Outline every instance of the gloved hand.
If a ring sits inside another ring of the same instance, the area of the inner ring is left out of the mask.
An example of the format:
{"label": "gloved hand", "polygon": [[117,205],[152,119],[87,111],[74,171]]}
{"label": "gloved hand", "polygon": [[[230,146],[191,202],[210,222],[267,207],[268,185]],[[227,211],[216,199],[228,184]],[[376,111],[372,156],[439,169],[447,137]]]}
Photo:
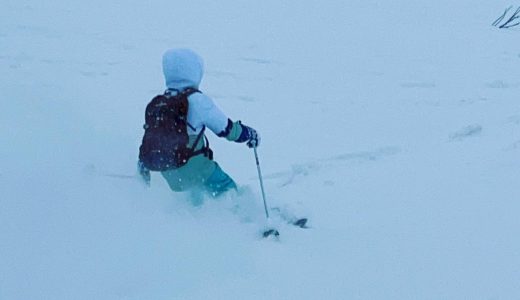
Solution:
{"label": "gloved hand", "polygon": [[143,164],[141,161],[138,161],[137,168],[139,174],[144,183],[148,186],[150,186],[151,177],[150,172]]}
{"label": "gloved hand", "polygon": [[248,132],[248,137],[246,145],[250,148],[258,147],[260,144],[261,139],[260,136],[256,130],[250,127],[246,126],[245,127],[247,128]]}
{"label": "gloved hand", "polygon": [[241,121],[233,122],[228,118],[228,124],[225,130],[218,134],[219,137],[226,137],[228,140],[237,142],[238,143],[242,143],[246,142],[246,144],[249,148],[258,147],[260,143],[260,136],[256,130],[248,126],[244,125]]}

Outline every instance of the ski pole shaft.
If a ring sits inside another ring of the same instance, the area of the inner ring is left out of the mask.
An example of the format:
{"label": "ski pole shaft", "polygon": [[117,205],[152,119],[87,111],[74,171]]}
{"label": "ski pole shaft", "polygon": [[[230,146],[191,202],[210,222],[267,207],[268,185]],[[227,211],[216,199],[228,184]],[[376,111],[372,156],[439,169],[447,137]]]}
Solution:
{"label": "ski pole shaft", "polygon": [[254,151],[257,168],[260,184],[262,195],[264,205],[265,213],[268,220],[269,218],[269,214],[267,206],[266,199],[263,182],[258,155],[256,146],[253,147]]}

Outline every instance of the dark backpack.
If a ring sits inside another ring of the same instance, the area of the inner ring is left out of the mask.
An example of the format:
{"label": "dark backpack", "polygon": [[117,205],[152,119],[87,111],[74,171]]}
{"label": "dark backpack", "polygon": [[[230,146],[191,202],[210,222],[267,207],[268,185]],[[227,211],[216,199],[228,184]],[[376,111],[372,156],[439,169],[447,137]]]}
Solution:
{"label": "dark backpack", "polygon": [[189,141],[189,137],[187,131],[187,126],[190,126],[187,121],[187,116],[189,107],[188,97],[199,90],[189,88],[179,93],[172,95],[168,90],[165,94],[154,97],[151,102],[147,105],[145,115],[145,123],[144,127],[145,131],[140,148],[139,159],[145,167],[152,171],[162,171],[178,168],[186,164],[191,157],[198,154],[211,152],[208,145],[201,150],[195,151],[196,147],[204,133],[204,128],[200,133],[191,148],[188,147]]}

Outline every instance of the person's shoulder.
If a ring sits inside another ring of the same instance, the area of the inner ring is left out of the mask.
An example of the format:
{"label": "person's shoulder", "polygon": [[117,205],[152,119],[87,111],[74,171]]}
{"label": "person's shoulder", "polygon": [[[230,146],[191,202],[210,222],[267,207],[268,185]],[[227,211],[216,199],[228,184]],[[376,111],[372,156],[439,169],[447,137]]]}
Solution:
{"label": "person's shoulder", "polygon": [[188,97],[189,103],[191,107],[195,107],[201,109],[210,109],[215,105],[214,102],[211,97],[208,96],[201,92],[195,92]]}

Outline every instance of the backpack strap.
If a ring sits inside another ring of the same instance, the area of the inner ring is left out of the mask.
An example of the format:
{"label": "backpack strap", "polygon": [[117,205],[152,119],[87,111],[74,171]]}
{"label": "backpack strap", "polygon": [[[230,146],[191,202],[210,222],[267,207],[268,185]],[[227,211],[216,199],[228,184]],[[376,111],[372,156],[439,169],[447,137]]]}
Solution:
{"label": "backpack strap", "polygon": [[187,88],[180,93],[184,95],[187,97],[189,97],[191,94],[196,93],[201,93],[201,91],[195,88],[194,88],[188,87],[190,88]]}
{"label": "backpack strap", "polygon": [[164,95],[172,95],[175,91],[175,95],[181,95],[187,97],[194,93],[202,93],[201,91],[195,88],[188,87],[187,89],[182,90],[167,88],[169,89],[165,90]]}
{"label": "backpack strap", "polygon": [[[190,150],[191,154],[190,157],[191,157],[202,154],[207,157],[211,160],[213,160],[213,152],[210,148],[208,139],[207,138],[204,134],[205,128],[207,127],[203,126],[203,128],[199,134],[198,134],[196,139],[191,149]],[[199,150],[195,150],[200,140],[203,135],[205,140],[205,145],[200,149]]]}
{"label": "backpack strap", "polygon": [[[209,140],[207,138],[204,134],[206,128],[204,125],[200,133],[198,134],[196,139],[191,149],[191,153],[190,157],[191,157],[202,154],[207,157],[211,160],[213,160],[213,152],[210,148],[209,144]],[[186,98],[195,93],[202,93],[201,91],[195,88],[193,88],[189,87],[182,91],[181,94],[186,97]],[[205,140],[205,145],[201,148],[202,149],[196,150],[195,149],[203,136]],[[194,129],[188,122],[188,126],[195,131],[195,127]]]}

